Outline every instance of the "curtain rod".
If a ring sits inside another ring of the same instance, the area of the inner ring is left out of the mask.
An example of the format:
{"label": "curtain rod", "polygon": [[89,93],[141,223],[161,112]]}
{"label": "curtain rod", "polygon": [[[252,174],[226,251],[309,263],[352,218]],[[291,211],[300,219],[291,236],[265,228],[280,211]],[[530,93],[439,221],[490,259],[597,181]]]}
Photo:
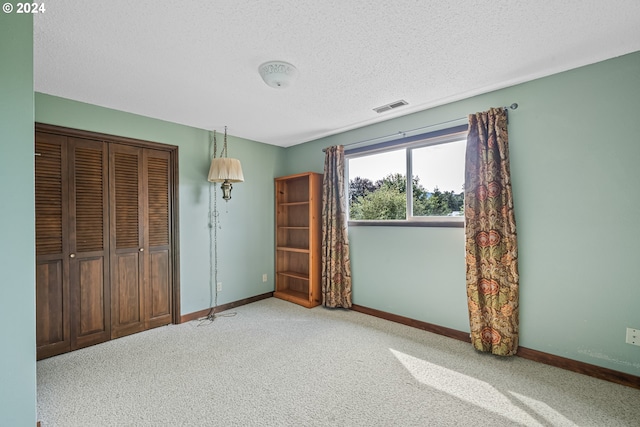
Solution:
{"label": "curtain rod", "polygon": [[[466,117],[462,117],[453,119],[446,121],[425,126],[405,131],[399,131],[396,133],[388,135],[351,143],[342,145],[345,147],[371,142],[382,139],[390,138],[396,136],[402,135],[402,137],[405,137],[407,133],[411,133],[450,123],[459,121],[468,118]],[[501,107],[505,110],[509,109],[514,110],[518,108],[518,103],[512,103],[511,105]],[[326,152],[326,148],[322,148],[322,152]]]}

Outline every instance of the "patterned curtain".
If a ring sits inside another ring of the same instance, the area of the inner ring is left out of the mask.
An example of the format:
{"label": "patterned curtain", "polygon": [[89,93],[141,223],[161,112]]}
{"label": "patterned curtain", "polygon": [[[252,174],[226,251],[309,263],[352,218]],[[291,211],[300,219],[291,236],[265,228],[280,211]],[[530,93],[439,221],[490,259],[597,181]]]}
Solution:
{"label": "patterned curtain", "polygon": [[352,304],[351,285],[351,275],[346,215],[346,206],[344,172],[344,146],[334,146],[326,149],[323,182],[322,213],[322,290],[324,307],[334,307],[350,308]]}
{"label": "patterned curtain", "polygon": [[517,264],[517,242],[510,175],[506,110],[502,108],[493,108],[488,111],[469,116],[469,128],[466,153],[465,190],[466,280],[472,345],[478,350],[504,356],[514,355],[518,347],[518,308],[519,278]]}

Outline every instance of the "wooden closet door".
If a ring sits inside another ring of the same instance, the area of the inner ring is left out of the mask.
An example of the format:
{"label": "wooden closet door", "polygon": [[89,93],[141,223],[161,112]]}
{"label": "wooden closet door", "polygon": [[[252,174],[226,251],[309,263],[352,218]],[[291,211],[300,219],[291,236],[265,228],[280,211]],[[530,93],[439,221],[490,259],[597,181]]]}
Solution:
{"label": "wooden closet door", "polygon": [[170,154],[165,151],[110,144],[110,199],[111,219],[110,242],[112,301],[112,337],[117,337],[168,324],[172,322],[172,274],[170,228],[171,220],[171,189]]}
{"label": "wooden closet door", "polygon": [[71,325],[71,350],[110,340],[110,311],[108,209],[108,171],[107,167],[108,157],[106,143],[77,138],[69,138],[67,151],[69,162],[69,278]]}
{"label": "wooden closet door", "polygon": [[37,132],[35,137],[35,210],[36,270],[36,324],[37,358],[39,359],[68,351],[70,347],[69,310],[69,288],[68,284],[69,266],[67,209],[68,199],[67,158],[65,152],[66,137],[52,134]]}
{"label": "wooden closet door", "polygon": [[170,227],[171,220],[170,199],[171,190],[170,173],[170,153],[162,151],[147,149],[144,153],[144,179],[147,184],[146,210],[147,214],[147,221],[144,240],[148,243],[148,293],[146,311],[147,329],[171,323],[172,319],[172,281]]}
{"label": "wooden closet door", "polygon": [[119,144],[110,144],[109,150],[110,234],[111,294],[112,338],[118,337],[145,330],[145,300],[147,296],[145,291],[146,265],[146,255],[144,251],[145,217],[144,196],[147,190],[143,185],[143,149]]}

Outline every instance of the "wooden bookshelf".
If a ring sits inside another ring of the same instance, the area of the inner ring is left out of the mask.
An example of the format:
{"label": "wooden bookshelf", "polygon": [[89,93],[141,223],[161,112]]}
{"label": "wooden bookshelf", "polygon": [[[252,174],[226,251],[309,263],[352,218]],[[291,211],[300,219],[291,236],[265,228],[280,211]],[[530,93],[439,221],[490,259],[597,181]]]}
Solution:
{"label": "wooden bookshelf", "polygon": [[299,174],[275,178],[276,232],[276,268],[274,296],[310,308],[322,303],[321,290],[320,258],[321,234],[321,196],[322,174],[308,172]]}

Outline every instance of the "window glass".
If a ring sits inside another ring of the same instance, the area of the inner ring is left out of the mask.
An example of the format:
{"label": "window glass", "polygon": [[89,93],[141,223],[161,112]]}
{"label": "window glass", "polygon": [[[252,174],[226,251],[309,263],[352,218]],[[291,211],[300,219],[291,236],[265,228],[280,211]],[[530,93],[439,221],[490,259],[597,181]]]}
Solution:
{"label": "window glass", "polygon": [[413,216],[462,216],[464,206],[464,164],[466,144],[465,139],[451,142],[411,149],[411,159],[413,182]]}
{"label": "window glass", "polygon": [[395,150],[352,158],[348,160],[349,182],[349,216],[351,220],[381,220],[406,219],[407,206],[406,199],[406,149],[397,149]]}
{"label": "window glass", "polygon": [[[391,220],[407,222],[421,222],[430,221],[462,223],[464,206],[464,170],[466,143],[466,135],[459,133],[431,139],[421,139],[398,146],[380,147],[369,153],[360,149],[357,154],[347,155],[347,173],[349,185],[349,220],[354,221],[384,221]],[[407,176],[412,176],[412,185],[407,189]]]}

